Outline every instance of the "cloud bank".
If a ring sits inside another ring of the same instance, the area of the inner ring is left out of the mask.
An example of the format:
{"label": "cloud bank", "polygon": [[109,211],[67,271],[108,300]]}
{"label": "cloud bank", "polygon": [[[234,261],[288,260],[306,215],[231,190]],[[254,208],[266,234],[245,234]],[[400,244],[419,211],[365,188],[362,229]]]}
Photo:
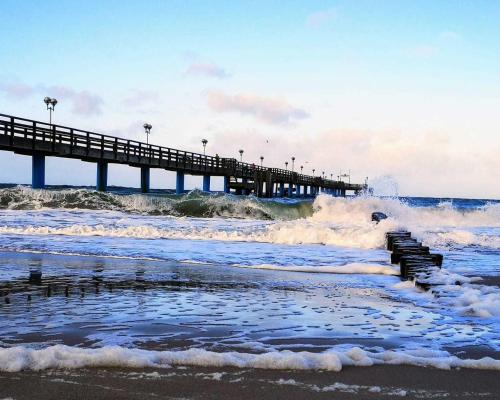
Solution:
{"label": "cloud bank", "polygon": [[[290,162],[292,156],[296,156],[295,165],[297,171],[303,164],[305,173],[311,174],[312,169],[337,176],[341,169],[343,173],[351,169],[352,181],[363,182],[365,177],[369,176],[369,182],[382,181],[389,182],[397,188],[391,193],[383,193],[395,195],[399,188],[399,194],[416,195],[453,196],[458,197],[466,195],[472,198],[482,196],[489,198],[499,198],[496,171],[500,171],[499,145],[487,149],[479,143],[472,143],[465,151],[452,135],[431,133],[410,137],[399,131],[343,130],[342,129],[326,130],[320,133],[296,135],[287,138],[270,136],[255,129],[239,129],[220,131],[212,140],[215,151],[225,155],[229,152],[236,155],[239,147],[244,148],[247,162],[258,162],[261,155],[265,158],[264,165],[284,167],[284,161]],[[227,149],[227,143],[234,143],[234,149]]]}

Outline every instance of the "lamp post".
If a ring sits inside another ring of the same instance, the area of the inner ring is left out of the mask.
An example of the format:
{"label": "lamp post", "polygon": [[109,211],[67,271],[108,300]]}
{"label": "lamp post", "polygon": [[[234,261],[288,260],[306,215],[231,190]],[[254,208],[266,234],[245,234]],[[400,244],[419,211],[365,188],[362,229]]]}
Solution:
{"label": "lamp post", "polygon": [[244,151],[245,150],[241,149],[239,150],[240,158],[240,162],[242,162],[242,158]]}
{"label": "lamp post", "polygon": [[149,135],[152,128],[152,125],[151,125],[147,123],[146,123],[142,126],[144,127],[147,139],[147,144],[149,144]]}
{"label": "lamp post", "polygon": [[286,161],[285,164],[285,169],[288,170],[288,161]]}
{"label": "lamp post", "polygon": [[313,176],[314,178],[315,170],[315,169],[312,169]]}
{"label": "lamp post", "polygon": [[292,172],[294,172],[294,165],[295,157],[293,156],[291,157],[292,163]]}
{"label": "lamp post", "polygon": [[303,169],[303,165],[300,166],[301,173],[302,175]]}
{"label": "lamp post", "polygon": [[330,176],[331,176],[331,180],[333,180],[333,173],[331,173]]}
{"label": "lamp post", "polygon": [[260,162],[261,168],[263,166],[263,162],[264,158],[263,156],[260,156]]}
{"label": "lamp post", "polygon": [[44,100],[45,105],[46,103],[47,109],[48,111],[49,109],[49,123],[51,126],[52,122],[52,112],[54,111],[55,107],[58,102],[55,98],[45,97]]}
{"label": "lamp post", "polygon": [[202,142],[201,140],[203,147],[203,155],[205,155],[206,146],[208,142],[208,140],[206,139],[202,139]]}

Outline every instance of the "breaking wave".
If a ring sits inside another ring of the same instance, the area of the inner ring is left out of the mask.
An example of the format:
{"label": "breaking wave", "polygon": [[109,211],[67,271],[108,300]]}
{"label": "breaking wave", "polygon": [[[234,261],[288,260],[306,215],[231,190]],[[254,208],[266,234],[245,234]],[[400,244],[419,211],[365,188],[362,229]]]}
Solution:
{"label": "breaking wave", "polygon": [[216,193],[209,194],[194,190],[182,196],[178,196],[170,194],[122,194],[83,189],[35,190],[22,186],[0,189],[0,209],[19,210],[62,209],[108,210],[151,215],[166,215],[178,217],[220,217],[243,218],[271,220],[276,219],[292,219],[306,217],[312,214],[312,206],[310,201],[269,201],[258,199],[252,196],[243,197]]}
{"label": "breaking wave", "polygon": [[[425,244],[435,248],[460,248],[469,246],[496,249],[500,249],[500,202],[488,202],[460,208],[450,201],[427,205],[422,201],[420,205],[411,204],[403,199],[368,197],[338,198],[320,194],[313,202],[307,201],[274,199],[270,200],[219,194],[205,194],[196,190],[183,196],[102,193],[86,189],[73,189],[36,191],[21,186],[0,190],[0,208],[12,210],[26,210],[50,208],[103,210],[113,210],[136,214],[156,216],[187,217],[220,218],[235,218],[270,222],[253,224],[246,226],[233,223],[228,227],[215,223],[158,223],[158,219],[152,220],[145,216],[141,224],[121,224],[111,218],[109,223],[99,224],[76,221],[66,226],[13,224],[0,226],[0,233],[12,234],[129,237],[133,238],[211,240],[257,242],[283,244],[319,244],[368,249],[383,248],[385,241],[385,233],[390,230],[401,229],[409,230]],[[389,218],[377,224],[371,221],[371,213],[376,211],[384,212]]]}

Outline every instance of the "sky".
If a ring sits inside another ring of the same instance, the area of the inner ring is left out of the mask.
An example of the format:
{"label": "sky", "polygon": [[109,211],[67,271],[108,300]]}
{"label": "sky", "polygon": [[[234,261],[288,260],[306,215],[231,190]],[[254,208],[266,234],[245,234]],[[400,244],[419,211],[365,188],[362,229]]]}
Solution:
{"label": "sky", "polygon": [[[350,172],[352,182],[369,182],[379,194],[500,199],[500,1],[361,1],[100,1],[0,1],[0,113],[46,121],[49,116],[42,99],[46,96],[58,98],[54,123],[145,141],[144,122],[152,124],[151,143],[202,152],[201,138],[208,139],[207,153],[239,158],[238,149],[244,149],[244,161],[258,163],[261,155],[266,166],[282,167],[295,156],[295,168],[304,167],[304,173],[323,172],[329,176]],[[50,157],[46,169],[46,184],[95,185],[95,164]],[[31,183],[31,158],[2,151],[0,155],[0,182]],[[109,180],[110,185],[139,186],[140,172],[134,167],[111,165]],[[156,169],[152,176],[152,188],[174,187],[175,173]],[[187,188],[201,187],[201,176],[186,178]],[[220,179],[214,181],[215,190],[221,185]]]}

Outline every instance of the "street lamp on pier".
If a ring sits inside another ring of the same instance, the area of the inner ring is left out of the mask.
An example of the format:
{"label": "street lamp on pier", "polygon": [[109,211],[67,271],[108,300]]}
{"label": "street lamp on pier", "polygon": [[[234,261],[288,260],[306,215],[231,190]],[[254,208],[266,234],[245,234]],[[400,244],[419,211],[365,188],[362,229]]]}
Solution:
{"label": "street lamp on pier", "polygon": [[262,167],[263,166],[263,162],[264,158],[263,156],[260,156],[260,166]]}
{"label": "street lamp on pier", "polygon": [[239,150],[240,158],[240,162],[242,162],[242,158],[244,151],[245,150],[241,149]]}
{"label": "street lamp on pier", "polygon": [[291,157],[292,163],[292,172],[294,172],[294,165],[295,157],[293,156]]}
{"label": "street lamp on pier", "polygon": [[315,170],[315,169],[312,169],[313,176],[314,178]]}
{"label": "street lamp on pier", "polygon": [[286,160],[285,165],[286,170],[288,170],[288,160],[287,162]]}
{"label": "street lamp on pier", "polygon": [[144,127],[147,139],[147,144],[149,144],[149,135],[152,128],[152,125],[147,123],[146,123],[142,126]]}
{"label": "street lamp on pier", "polygon": [[202,139],[202,142],[201,140],[203,147],[203,155],[205,155],[206,146],[208,142],[208,140],[206,139]]}
{"label": "street lamp on pier", "polygon": [[44,100],[45,105],[46,103],[47,109],[48,111],[49,109],[49,123],[51,126],[52,122],[52,112],[54,111],[55,107],[58,102],[57,99],[48,97],[45,97]]}
{"label": "street lamp on pier", "polygon": [[303,169],[303,165],[300,166],[301,173],[302,175]]}

